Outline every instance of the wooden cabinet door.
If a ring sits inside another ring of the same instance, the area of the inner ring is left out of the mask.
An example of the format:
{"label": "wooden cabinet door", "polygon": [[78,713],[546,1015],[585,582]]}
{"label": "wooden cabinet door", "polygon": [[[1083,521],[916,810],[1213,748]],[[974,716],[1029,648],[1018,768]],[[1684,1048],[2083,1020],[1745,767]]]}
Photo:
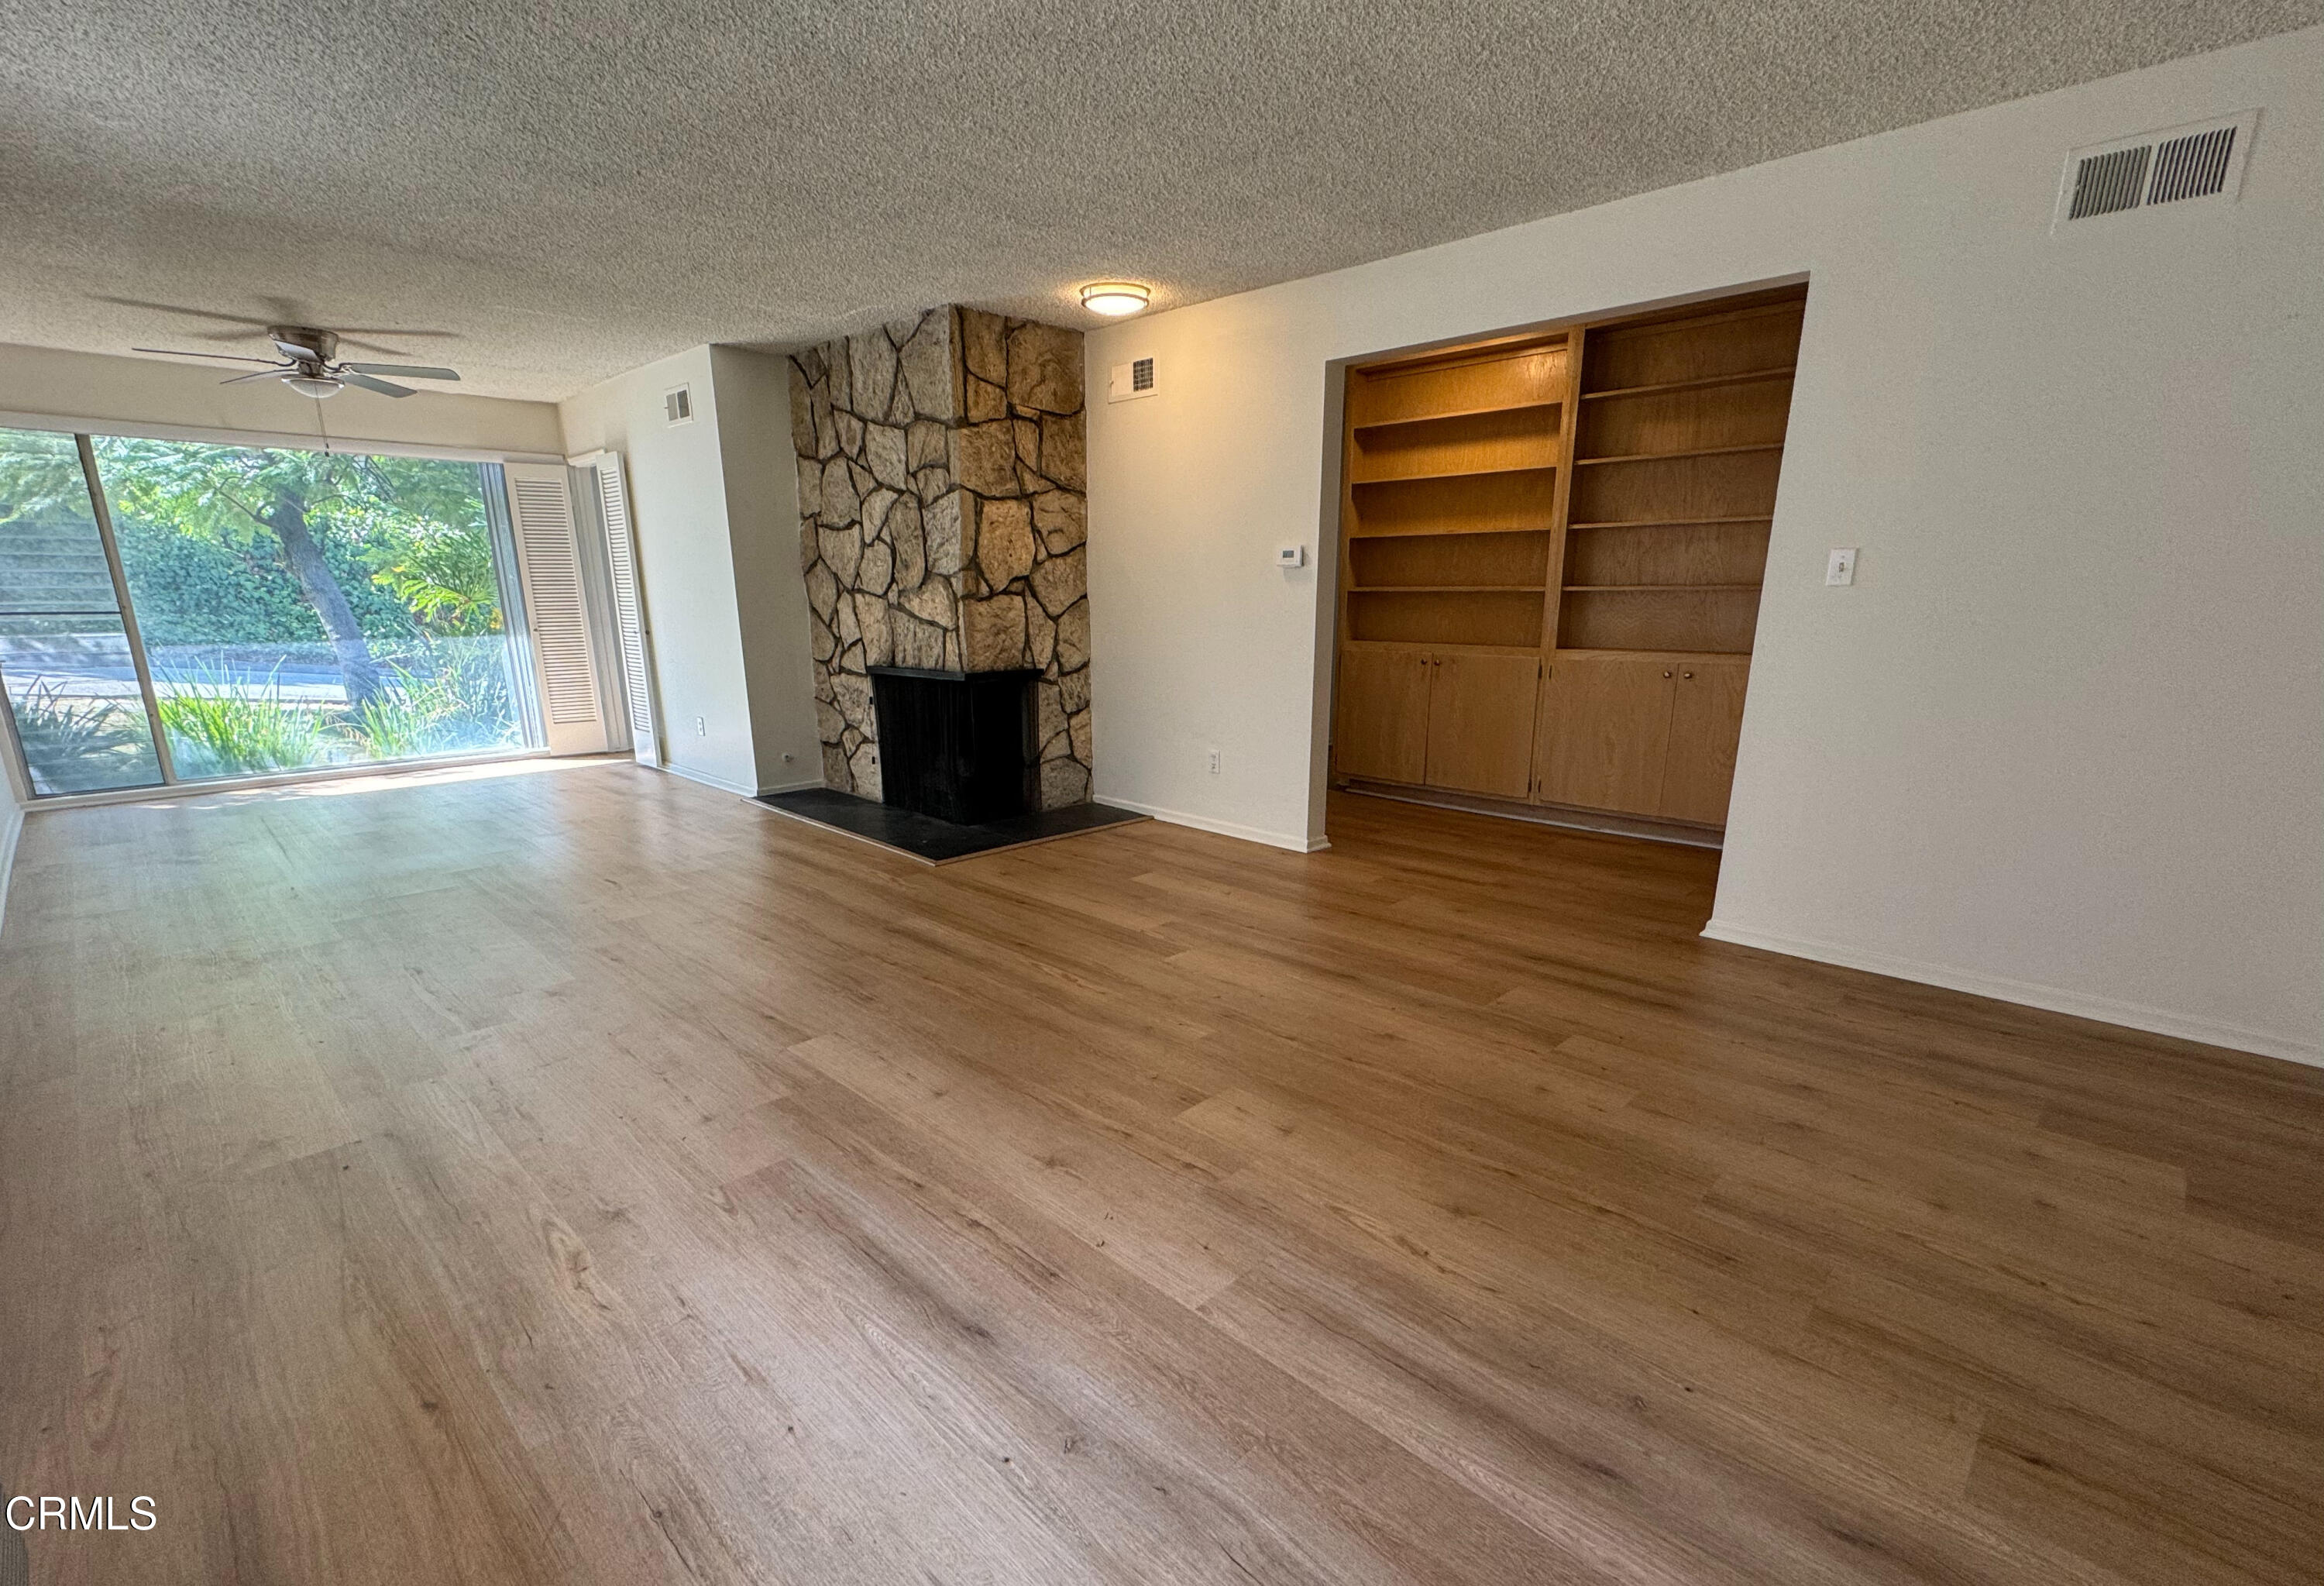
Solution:
{"label": "wooden cabinet door", "polygon": [[1522,799],[1529,791],[1541,662],[1537,655],[1455,654],[1439,655],[1434,662],[1427,737],[1426,781],[1430,787]]}
{"label": "wooden cabinet door", "polygon": [[1650,816],[1661,812],[1677,665],[1651,658],[1557,656],[1552,659],[1547,685],[1542,691],[1538,799],[1543,802]]}
{"label": "wooden cabinet door", "polygon": [[1729,803],[1748,679],[1748,661],[1738,657],[1679,662],[1661,793],[1661,812],[1666,818],[1723,826]]}
{"label": "wooden cabinet door", "polygon": [[1333,759],[1336,773],[1344,777],[1410,784],[1422,784],[1425,774],[1431,674],[1430,656],[1425,650],[1350,647],[1342,652]]}

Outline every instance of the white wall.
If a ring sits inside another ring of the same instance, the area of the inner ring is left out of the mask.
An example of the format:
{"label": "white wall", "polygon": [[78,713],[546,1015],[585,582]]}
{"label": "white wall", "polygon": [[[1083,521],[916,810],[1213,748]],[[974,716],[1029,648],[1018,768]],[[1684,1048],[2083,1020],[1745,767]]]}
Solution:
{"label": "white wall", "polygon": [[[652,630],[658,695],[665,720],[665,758],[669,769],[743,795],[820,779],[807,670],[807,604],[797,567],[796,483],[789,462],[788,401],[779,357],[703,346],[585,391],[558,405],[567,456],[611,447],[626,457],[639,545],[640,575]],[[691,387],[695,419],[675,428],[666,422],[663,393],[680,383]],[[796,699],[772,700],[781,689],[786,644],[796,649]],[[749,438],[761,427],[770,430],[765,444],[781,450],[780,467],[766,467]],[[788,548],[789,562],[770,571],[768,544],[774,537]],[[786,629],[782,617],[794,587],[796,624]],[[754,670],[770,697],[754,702]]]}
{"label": "white wall", "polygon": [[272,381],[223,386],[236,370],[231,364],[208,367],[152,358],[105,355],[20,346],[0,346],[0,424],[12,415],[85,420],[93,428],[120,432],[188,429],[313,444],[319,421],[331,438],[350,443],[554,456],[561,447],[557,408],[551,404],[465,395],[432,389],[400,400],[352,390],[318,403]]}
{"label": "white wall", "polygon": [[763,791],[822,785],[822,763],[813,703],[810,609],[801,569],[797,460],[792,442],[788,360],[782,356],[729,347],[711,348],[733,570],[759,786]]}
{"label": "white wall", "polygon": [[[1157,355],[1160,395],[1090,410],[1092,581],[1102,798],[1297,848],[1323,837],[1333,551],[1335,360],[1804,274],[1812,291],[1712,935],[2314,1061],[2324,985],[2324,761],[2316,451],[2324,420],[2319,138],[2324,31],[2309,30],[1346,271],[1090,332],[1092,390],[1113,363]],[[2059,167],[2071,146],[2262,106],[2241,203],[2151,211],[2048,234]],[[1863,548],[1856,588],[1821,586],[1826,549]],[[1305,572],[1278,572],[1273,548],[1297,539],[1319,551]]]}

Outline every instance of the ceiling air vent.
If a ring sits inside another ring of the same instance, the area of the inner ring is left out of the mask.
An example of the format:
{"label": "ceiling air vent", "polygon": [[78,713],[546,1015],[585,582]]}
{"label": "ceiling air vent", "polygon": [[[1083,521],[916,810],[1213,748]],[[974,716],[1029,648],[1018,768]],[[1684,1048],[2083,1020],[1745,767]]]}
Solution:
{"label": "ceiling air vent", "polygon": [[2254,110],[2210,122],[2165,129],[2072,151],[2064,166],[2052,229],[2067,224],[2159,205],[2208,198],[2233,201],[2259,113]]}
{"label": "ceiling air vent", "polygon": [[1149,355],[1111,366],[1109,385],[1109,401],[1117,401],[1148,397],[1156,393],[1157,384],[1155,358]]}

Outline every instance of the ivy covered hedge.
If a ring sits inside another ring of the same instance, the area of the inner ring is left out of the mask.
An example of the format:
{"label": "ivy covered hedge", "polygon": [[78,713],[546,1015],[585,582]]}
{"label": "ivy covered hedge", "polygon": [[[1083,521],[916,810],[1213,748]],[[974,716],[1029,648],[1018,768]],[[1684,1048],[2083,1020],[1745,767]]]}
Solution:
{"label": "ivy covered hedge", "polygon": [[[239,549],[139,519],[116,518],[116,531],[141,628],[150,646],[324,641],[327,636],[316,613],[271,540]],[[318,523],[316,538],[366,635],[384,640],[414,633],[414,617],[397,595],[373,580],[373,568],[348,538]]]}

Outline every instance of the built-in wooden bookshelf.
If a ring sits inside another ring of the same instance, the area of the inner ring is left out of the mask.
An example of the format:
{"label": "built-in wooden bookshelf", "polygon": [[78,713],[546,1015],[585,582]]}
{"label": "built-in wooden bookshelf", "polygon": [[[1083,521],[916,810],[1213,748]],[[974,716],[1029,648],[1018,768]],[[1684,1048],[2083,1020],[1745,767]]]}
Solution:
{"label": "built-in wooden bookshelf", "polygon": [[1340,776],[1618,813],[1700,827],[1722,824],[1786,431],[1806,292],[1802,288],[1482,344],[1351,370],[1347,385],[1341,616],[1342,669],[1334,766]]}
{"label": "built-in wooden bookshelf", "polygon": [[1538,649],[1544,641],[1560,483],[1566,466],[1570,372],[1563,334],[1426,357],[1351,374],[1347,408],[1342,633],[1351,641],[1425,645],[1441,650]]}

